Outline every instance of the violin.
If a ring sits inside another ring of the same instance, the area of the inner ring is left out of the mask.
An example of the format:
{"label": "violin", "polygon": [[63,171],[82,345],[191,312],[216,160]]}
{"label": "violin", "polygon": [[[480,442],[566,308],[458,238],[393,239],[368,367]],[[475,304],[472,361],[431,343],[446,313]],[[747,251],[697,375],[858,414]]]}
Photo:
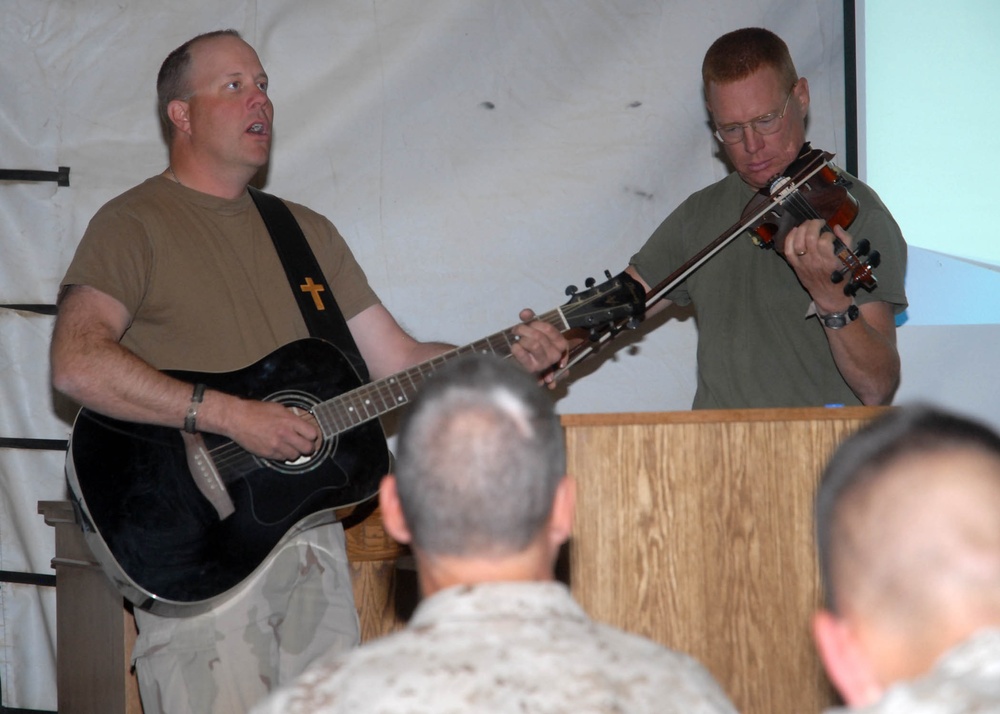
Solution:
{"label": "violin", "polygon": [[[784,239],[793,228],[808,220],[822,218],[825,222],[822,231],[832,233],[832,226],[848,227],[858,215],[859,209],[857,201],[849,192],[852,183],[830,163],[833,154],[813,149],[806,142],[797,158],[781,175],[777,176],[749,202],[741,217],[755,244],[763,249],[773,249],[783,253]],[[870,292],[877,287],[877,280],[872,271],[880,262],[880,253],[871,250],[869,241],[863,238],[853,251],[835,236],[833,242],[834,252],[844,266],[831,274],[831,281],[838,284],[851,275],[844,287],[844,293],[853,296],[861,286]]]}
{"label": "violin", "polygon": [[[858,201],[848,192],[851,184],[830,161],[833,154],[814,149],[806,141],[795,160],[748,203],[739,221],[645,294],[645,305],[639,307],[631,318],[590,330],[586,340],[572,348],[567,365],[554,373],[557,378],[578,362],[623,330],[636,328],[644,311],[675,288],[731,242],[748,232],[755,244],[764,249],[783,250],[784,239],[793,228],[808,220],[821,218],[827,223],[822,230],[832,232],[832,226],[848,227],[859,214]],[[880,262],[880,253],[871,250],[869,241],[861,240],[853,251],[835,236],[833,241],[834,251],[844,267],[831,272],[830,280],[837,284],[850,276],[844,287],[845,294],[854,296],[860,287],[872,292],[878,285],[873,270]],[[625,272],[617,278],[634,282]],[[570,286],[566,294],[574,294],[577,288]]]}

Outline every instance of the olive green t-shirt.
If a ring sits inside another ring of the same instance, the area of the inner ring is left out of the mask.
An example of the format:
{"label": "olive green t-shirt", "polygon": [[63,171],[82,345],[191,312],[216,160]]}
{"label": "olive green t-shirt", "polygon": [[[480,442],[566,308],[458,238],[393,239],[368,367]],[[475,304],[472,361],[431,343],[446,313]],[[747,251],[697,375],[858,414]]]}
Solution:
{"label": "olive green t-shirt", "polygon": [[[106,203],[91,220],[62,283],[91,286],[117,299],[128,309],[132,320],[120,343],[159,369],[231,371],[251,364],[284,344],[310,336],[270,236],[248,192],[231,201],[206,195],[157,175]],[[342,237],[326,218],[302,206],[286,201],[313,251],[346,320],[379,301]]]}
{"label": "olive green t-shirt", "polygon": [[[815,317],[805,318],[812,299],[798,281],[792,269],[774,250],[764,250],[754,245],[748,233],[741,234],[666,296],[679,305],[694,304],[699,334],[697,353],[698,377],[694,408],[794,407],[861,404],[836,368],[822,324]],[[730,235],[755,192],[735,173],[687,198],[658,228],[630,261],[645,281],[654,287],[722,234]],[[884,301],[891,304],[898,315],[907,305],[904,288],[906,245],[897,224],[876,194],[854,177],[845,176],[854,182],[849,192],[859,201],[859,214],[848,229],[856,243],[865,237],[881,255],[881,265],[874,271],[879,284],[872,293],[859,289],[856,302]]]}

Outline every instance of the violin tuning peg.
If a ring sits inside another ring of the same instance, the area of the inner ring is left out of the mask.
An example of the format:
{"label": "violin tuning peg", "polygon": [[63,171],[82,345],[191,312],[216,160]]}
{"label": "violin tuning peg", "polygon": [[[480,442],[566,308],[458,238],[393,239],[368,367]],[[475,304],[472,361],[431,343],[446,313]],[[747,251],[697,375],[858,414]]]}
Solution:
{"label": "violin tuning peg", "polygon": [[863,256],[868,254],[870,249],[870,243],[868,239],[862,239],[858,244],[855,250],[855,254]]}
{"label": "violin tuning peg", "polygon": [[565,289],[565,293],[567,296],[571,296],[575,295],[578,291],[577,286],[571,284]]}
{"label": "violin tuning peg", "polygon": [[874,250],[868,258],[867,262],[870,268],[876,268],[880,263],[880,253]]}
{"label": "violin tuning peg", "polygon": [[855,297],[857,293],[859,285],[852,281],[845,285],[844,290],[844,294],[851,297]]}
{"label": "violin tuning peg", "polygon": [[585,287],[589,289],[596,285],[596,280],[592,277],[588,277],[585,281]]}
{"label": "violin tuning peg", "polygon": [[843,281],[844,277],[844,273],[840,270],[836,270],[831,273],[830,279],[832,283],[837,284]]}

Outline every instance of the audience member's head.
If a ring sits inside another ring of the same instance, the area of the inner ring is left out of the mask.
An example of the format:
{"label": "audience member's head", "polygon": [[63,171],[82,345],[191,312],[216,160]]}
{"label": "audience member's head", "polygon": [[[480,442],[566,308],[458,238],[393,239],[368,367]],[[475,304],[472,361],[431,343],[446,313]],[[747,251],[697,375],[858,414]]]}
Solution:
{"label": "audience member's head", "polygon": [[538,387],[536,379],[515,366],[494,357],[474,356],[459,359],[432,376],[412,404],[400,428],[395,473],[384,479],[379,497],[387,530],[396,540],[412,544],[425,595],[449,585],[490,580],[549,579],[560,545],[568,538],[574,500],[573,483],[565,477],[565,450],[561,426],[548,393]]}
{"label": "audience member's head", "polygon": [[890,685],[926,674],[943,654],[983,628],[1000,625],[1000,436],[982,424],[928,407],[916,406],[891,410],[850,437],[836,450],[823,475],[816,503],[817,536],[826,607],[815,617],[814,634],[829,675],[849,705],[862,706],[878,700]]}

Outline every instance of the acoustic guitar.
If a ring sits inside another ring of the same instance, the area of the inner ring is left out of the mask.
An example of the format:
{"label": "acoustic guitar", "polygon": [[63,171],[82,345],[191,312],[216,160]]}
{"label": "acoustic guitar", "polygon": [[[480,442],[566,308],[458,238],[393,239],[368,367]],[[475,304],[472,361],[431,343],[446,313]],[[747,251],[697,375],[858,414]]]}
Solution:
{"label": "acoustic guitar", "polygon": [[[510,328],[386,378],[363,385],[346,358],[333,344],[317,339],[300,340],[279,348],[253,365],[228,373],[167,372],[176,378],[250,399],[275,401],[308,413],[319,425],[324,439],[315,454],[290,463],[259,458],[222,436],[206,433],[193,437],[173,428],[117,420],[85,408],[75,418],[66,463],[67,479],[87,543],[116,588],[134,605],[161,615],[190,615],[206,611],[228,596],[296,532],[338,519],[337,511],[363,502],[376,495],[381,477],[389,471],[390,457],[379,417],[407,404],[441,365],[466,353],[489,353],[507,358],[518,338]],[[583,328],[595,335],[630,317],[639,318],[645,308],[645,294],[640,284],[624,273],[580,293],[573,289],[566,305],[538,317],[564,332]]]}

